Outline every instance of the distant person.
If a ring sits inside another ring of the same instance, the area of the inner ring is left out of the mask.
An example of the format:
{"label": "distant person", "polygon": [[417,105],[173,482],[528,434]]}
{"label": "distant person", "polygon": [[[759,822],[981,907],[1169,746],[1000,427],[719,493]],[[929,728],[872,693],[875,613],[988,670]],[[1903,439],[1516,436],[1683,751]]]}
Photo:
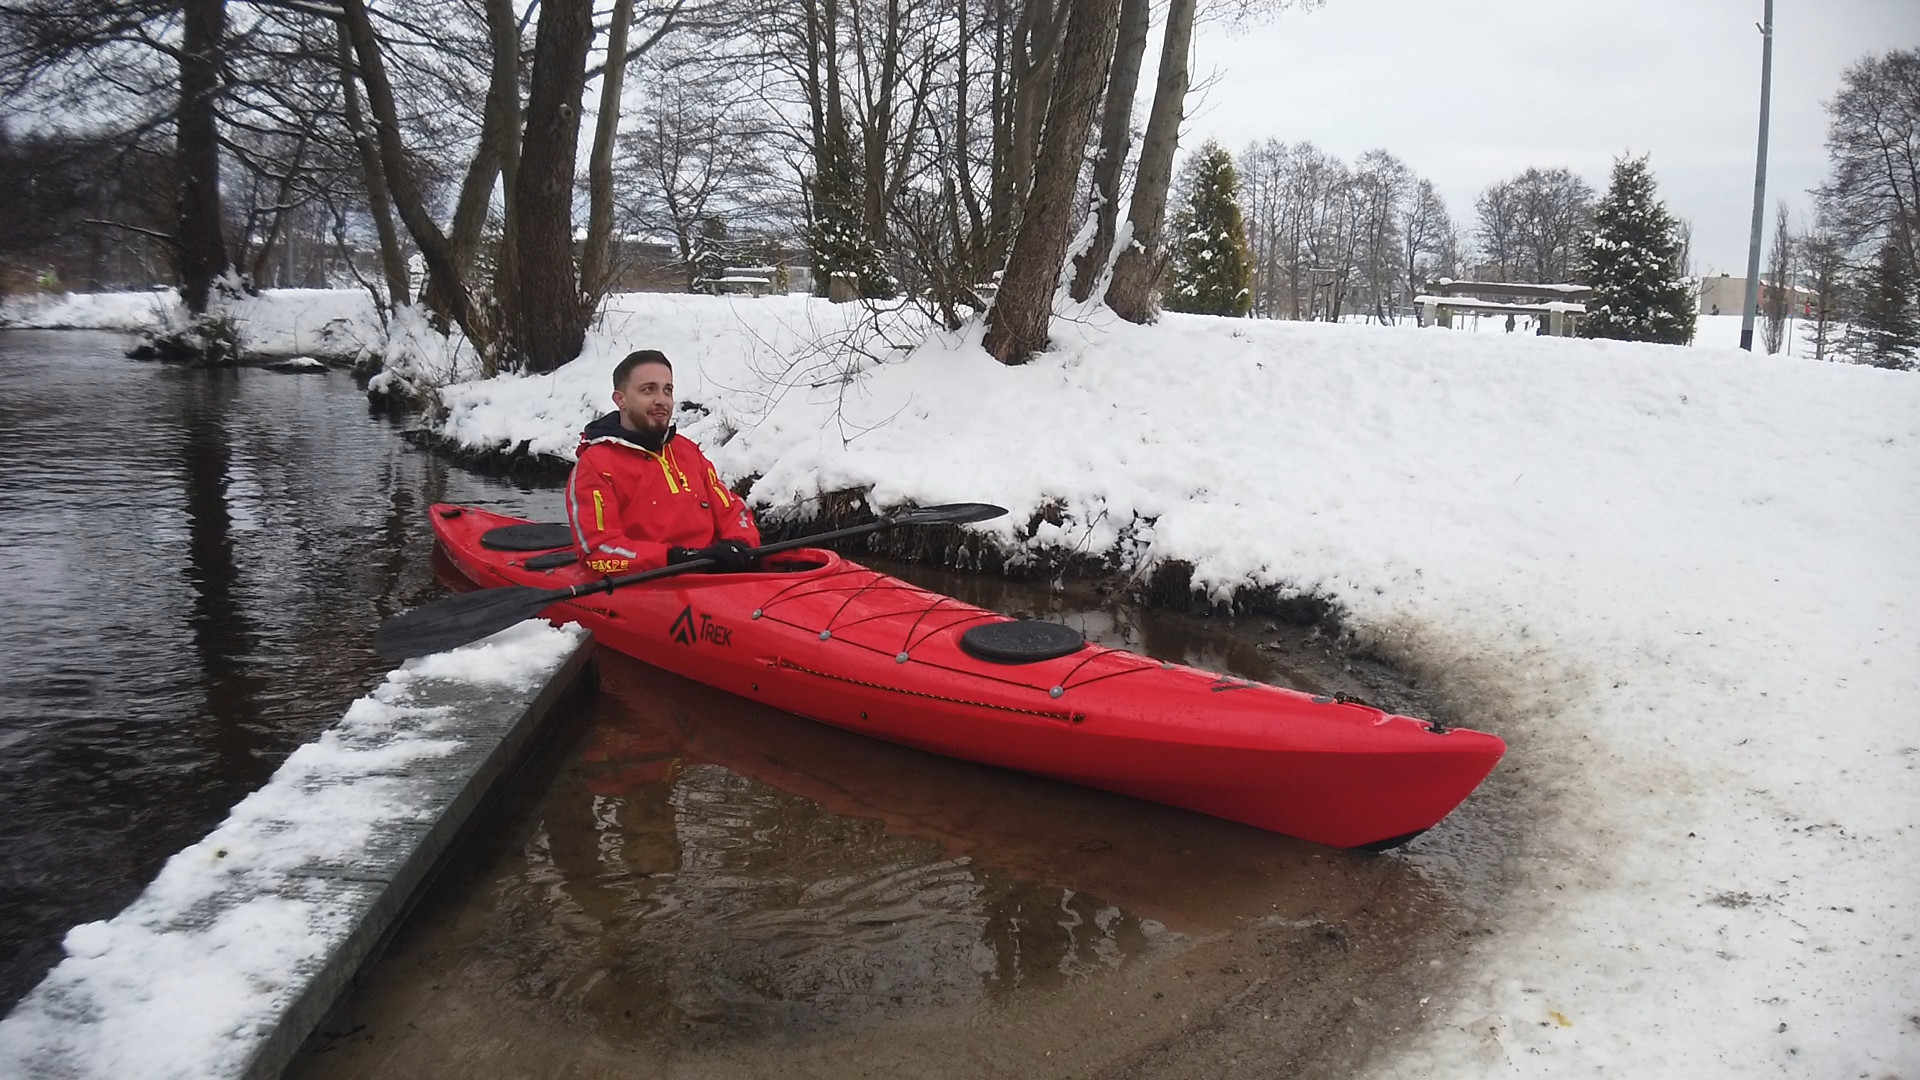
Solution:
{"label": "distant person", "polygon": [[1506,318],[1505,323],[1505,332],[1510,334],[1515,331],[1516,323],[1516,319],[1514,313],[1509,313]]}
{"label": "distant person", "polygon": [[669,360],[658,350],[640,350],[627,355],[614,369],[612,399],[617,409],[591,422],[582,433],[566,496],[569,520],[585,565],[603,575],[645,570],[699,558],[713,559],[715,570],[730,572],[751,568],[749,549],[762,543],[753,516],[743,501],[724,486],[696,443],[674,431],[674,378]]}
{"label": "distant person", "polygon": [[1720,313],[1717,303],[1711,306],[1710,314],[1717,317]]}

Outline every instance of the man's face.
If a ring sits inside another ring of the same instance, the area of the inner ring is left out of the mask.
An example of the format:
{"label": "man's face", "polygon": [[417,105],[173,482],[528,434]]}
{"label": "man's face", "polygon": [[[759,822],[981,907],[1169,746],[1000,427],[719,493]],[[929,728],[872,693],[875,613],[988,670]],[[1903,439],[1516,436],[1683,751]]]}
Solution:
{"label": "man's face", "polygon": [[622,415],[624,427],[644,434],[655,435],[664,433],[671,422],[674,403],[674,391],[671,368],[657,363],[641,363],[629,373],[625,387],[613,391],[612,398]]}

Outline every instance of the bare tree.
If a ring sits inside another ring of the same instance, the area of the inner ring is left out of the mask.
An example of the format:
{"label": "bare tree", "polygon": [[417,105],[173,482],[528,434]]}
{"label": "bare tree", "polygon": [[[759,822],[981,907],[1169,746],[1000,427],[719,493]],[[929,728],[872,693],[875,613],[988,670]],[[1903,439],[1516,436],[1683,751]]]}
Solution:
{"label": "bare tree", "polygon": [[1476,233],[1481,261],[1475,275],[1495,281],[1522,280],[1521,208],[1511,180],[1488,185],[1476,199],[1477,228]]}
{"label": "bare tree", "polygon": [[1419,177],[1401,210],[1401,234],[1407,303],[1430,281],[1457,273],[1457,234],[1444,202],[1431,180]]}
{"label": "bare tree", "polygon": [[1547,169],[1528,168],[1512,179],[1488,186],[1477,199],[1478,232],[1484,264],[1480,273],[1495,280],[1559,283],[1571,280],[1575,267],[1580,239],[1589,230],[1595,193],[1583,180],[1564,168]]}
{"label": "bare tree", "polygon": [[1092,119],[1113,53],[1120,0],[1069,0],[1066,31],[1056,81],[1049,98],[1044,140],[996,304],[989,314],[983,346],[1003,363],[1021,363],[1047,343],[1053,300],[1066,252],[1077,182]]}
{"label": "bare tree", "polygon": [[1190,84],[1190,53],[1197,0],[1169,0],[1153,103],[1143,141],[1129,212],[1131,241],[1118,257],[1106,296],[1109,306],[1123,318],[1133,322],[1147,322],[1154,314],[1153,294],[1166,262],[1161,236],[1180,125],[1184,117],[1184,100]]}
{"label": "bare tree", "polygon": [[1844,291],[1849,268],[1848,259],[1849,244],[1823,221],[1814,231],[1798,238],[1795,246],[1801,251],[1811,298],[1811,311],[1805,330],[1806,338],[1814,347],[1814,360],[1825,360],[1832,353],[1843,304]]}
{"label": "bare tree", "polygon": [[72,109],[76,115],[98,115],[103,98],[126,110],[125,127],[130,137],[171,127],[173,138],[175,209],[168,242],[182,298],[194,314],[205,313],[214,284],[230,267],[221,199],[218,109],[228,33],[226,0],[181,0],[177,3],[44,0],[20,0],[0,8],[0,92],[10,104]]}
{"label": "bare tree", "polygon": [[1761,306],[1763,314],[1763,343],[1768,354],[1777,354],[1786,342],[1786,326],[1794,300],[1794,263],[1795,253],[1786,203],[1781,201],[1777,208],[1766,276],[1762,283],[1764,295]]}
{"label": "bare tree", "polygon": [[608,33],[607,54],[610,61],[603,66],[601,95],[589,163],[589,222],[580,273],[581,289],[592,306],[604,295],[610,283],[615,208],[613,159],[621,110],[629,32],[633,13],[633,0],[615,0]]}
{"label": "bare tree", "polygon": [[1852,249],[1875,248],[1888,237],[1902,244],[1907,265],[1920,264],[1915,237],[1920,236],[1920,47],[1863,59],[1844,72],[1841,91],[1829,104],[1828,150],[1832,169],[1829,180],[1816,193],[1828,228]]}
{"label": "bare tree", "polygon": [[1399,305],[1400,289],[1405,279],[1401,230],[1403,205],[1412,193],[1416,178],[1404,163],[1385,150],[1377,149],[1364,153],[1356,163],[1351,191],[1356,226],[1354,240],[1359,279],[1371,317],[1382,324],[1390,322]]}
{"label": "bare tree", "polygon": [[641,233],[672,240],[690,286],[695,276],[695,255],[704,222],[718,217],[739,227],[778,231],[794,216],[794,198],[785,197],[769,149],[777,130],[758,99],[731,77],[674,65],[677,57],[667,56],[661,64],[645,67],[645,94],[638,109],[632,111],[631,130],[621,136],[618,169],[626,227]]}
{"label": "bare tree", "polygon": [[1071,294],[1076,300],[1085,301],[1109,263],[1117,227],[1121,179],[1131,146],[1133,112],[1139,74],[1150,29],[1148,0],[1121,0],[1116,51],[1105,92],[1098,154],[1092,175],[1092,203],[1097,225],[1092,244],[1078,259]]}

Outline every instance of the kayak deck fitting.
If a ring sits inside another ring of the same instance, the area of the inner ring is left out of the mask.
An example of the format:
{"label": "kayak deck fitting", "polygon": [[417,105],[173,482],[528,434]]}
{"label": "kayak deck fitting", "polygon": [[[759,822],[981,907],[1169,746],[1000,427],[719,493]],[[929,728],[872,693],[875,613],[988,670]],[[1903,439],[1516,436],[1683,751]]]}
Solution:
{"label": "kayak deck fitting", "polygon": [[[1490,772],[1505,751],[1501,739],[1483,732],[1443,727],[1360,704],[1237,679],[1086,642],[1077,631],[1051,622],[1018,620],[911,584],[822,549],[802,549],[769,556],[758,572],[672,576],[554,604],[545,616],[586,625],[602,644],[657,667],[810,719],[947,756],[1010,768],[1178,806],[1336,847],[1385,848],[1409,839],[1446,817]],[[430,518],[441,547],[461,573],[478,585],[566,586],[600,579],[561,550],[572,543],[565,525],[531,523],[475,508],[435,505]]]}

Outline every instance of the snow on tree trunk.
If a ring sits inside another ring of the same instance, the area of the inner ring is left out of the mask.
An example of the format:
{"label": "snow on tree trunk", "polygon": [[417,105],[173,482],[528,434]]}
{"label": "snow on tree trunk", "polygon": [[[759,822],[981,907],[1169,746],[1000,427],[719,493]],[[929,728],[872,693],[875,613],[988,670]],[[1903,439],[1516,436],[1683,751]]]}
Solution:
{"label": "snow on tree trunk", "polygon": [[1065,260],[1075,201],[1075,188],[1089,131],[1114,48],[1119,0],[1071,0],[1066,32],[1048,108],[1040,156],[998,294],[989,315],[984,347],[1003,363],[1018,364],[1046,346],[1054,298]]}
{"label": "snow on tree trunk", "polygon": [[1097,280],[1106,272],[1117,228],[1121,180],[1131,145],[1133,107],[1138,85],[1138,78],[1149,33],[1149,0],[1122,0],[1119,18],[1118,42],[1105,93],[1099,156],[1093,170],[1092,185],[1097,228],[1091,247],[1078,258],[1070,295],[1078,302],[1088,299]]}
{"label": "snow on tree trunk", "polygon": [[1118,258],[1106,296],[1109,306],[1123,318],[1140,324],[1150,320],[1154,311],[1153,293],[1164,264],[1161,236],[1185,99],[1190,83],[1189,61],[1197,0],[1170,0],[1154,97],[1142,146],[1129,213],[1133,241]]}

